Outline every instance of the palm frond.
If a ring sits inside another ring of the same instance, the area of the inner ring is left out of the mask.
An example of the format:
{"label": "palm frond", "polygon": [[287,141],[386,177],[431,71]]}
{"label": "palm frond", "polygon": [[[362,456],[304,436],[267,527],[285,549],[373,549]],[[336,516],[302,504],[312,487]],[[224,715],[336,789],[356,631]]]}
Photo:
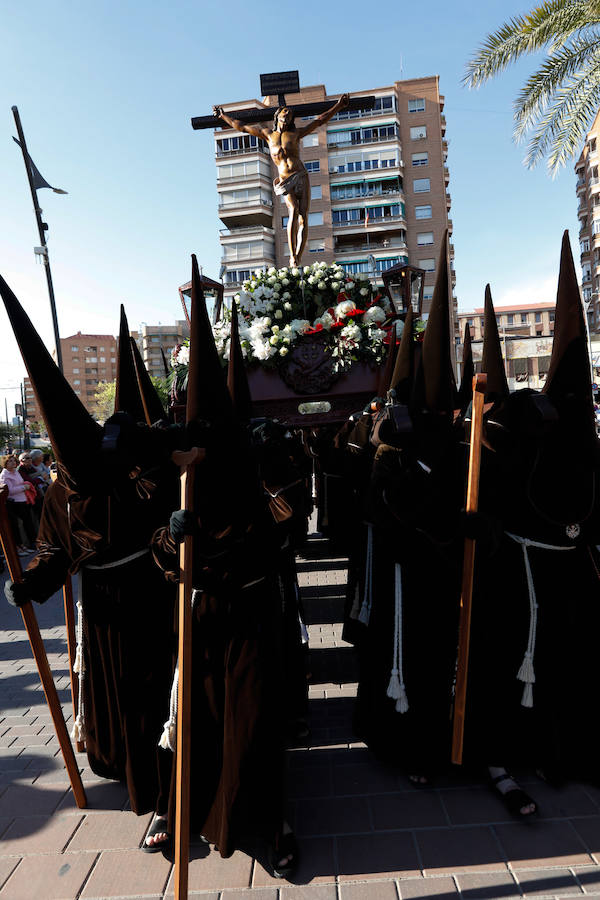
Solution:
{"label": "palm frond", "polygon": [[600,56],[600,34],[594,30],[582,37],[576,37],[568,44],[547,57],[540,67],[528,80],[515,101],[515,138],[519,142],[551,102],[557,91],[570,78],[581,72],[593,67]]}
{"label": "palm frond", "polygon": [[524,161],[528,167],[533,168],[548,154],[548,169],[554,178],[557,172],[576,151],[597,112],[600,101],[600,59],[596,59],[585,71],[572,78],[556,92],[555,99],[539,117],[532,134]]}
{"label": "palm frond", "polygon": [[550,44],[552,49],[556,51],[574,33],[591,25],[600,24],[600,6],[596,0],[548,0],[535,8],[531,13],[511,18],[496,32],[488,36],[475,58],[468,63],[463,81],[470,88],[476,87],[505,69],[523,55],[539,51]]}

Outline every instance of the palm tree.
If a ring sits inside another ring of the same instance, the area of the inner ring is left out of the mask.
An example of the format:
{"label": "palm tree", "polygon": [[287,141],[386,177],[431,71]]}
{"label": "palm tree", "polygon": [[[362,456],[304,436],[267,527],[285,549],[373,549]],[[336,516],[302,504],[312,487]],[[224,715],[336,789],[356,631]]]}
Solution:
{"label": "palm tree", "polygon": [[534,8],[528,14],[511,18],[497,31],[488,36],[475,58],[468,64],[464,82],[471,88],[477,87],[502,71],[522,56],[542,51],[546,52],[545,60],[525,84],[514,103],[514,137],[517,142],[530,138],[524,163],[531,169],[546,156],[549,171],[554,176],[577,151],[600,105],[600,0],[548,0]]}

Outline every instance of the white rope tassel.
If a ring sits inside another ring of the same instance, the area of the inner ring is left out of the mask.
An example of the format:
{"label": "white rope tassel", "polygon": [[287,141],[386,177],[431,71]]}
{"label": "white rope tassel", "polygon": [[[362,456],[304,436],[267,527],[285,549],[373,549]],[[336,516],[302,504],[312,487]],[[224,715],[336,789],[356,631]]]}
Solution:
{"label": "white rope tassel", "polygon": [[395,563],[395,608],[393,664],[387,691],[387,697],[396,700],[395,710],[399,713],[404,713],[408,711],[409,707],[403,676],[403,651],[402,646],[403,642],[402,625],[402,573],[400,564]]}
{"label": "white rope tassel", "polygon": [[575,547],[567,546],[558,546],[541,543],[521,536],[506,532],[507,535],[522,547],[528,589],[530,610],[530,619],[528,641],[524,657],[516,677],[525,684],[522,696],[521,705],[527,708],[532,708],[534,704],[533,697],[533,685],[536,680],[534,668],[534,658],[537,634],[538,606],[533,576],[528,553],[530,547],[549,550],[571,550]]}
{"label": "white rope tassel", "polygon": [[370,619],[372,599],[372,572],[373,550],[373,525],[369,523],[367,526],[367,543],[365,569],[365,579],[363,600],[358,619],[363,625],[368,625]]}
{"label": "white rope tassel", "polygon": [[78,615],[76,629],[76,638],[77,642],[75,660],[73,667],[73,671],[78,674],[78,688],[77,711],[76,717],[71,732],[71,738],[76,742],[82,742],[86,740],[83,692],[83,684],[85,671],[85,667],[83,653],[83,609],[81,601],[82,591],[82,580],[81,573],[78,574],[78,588],[77,611]]}
{"label": "white rope tassel", "polygon": [[[162,733],[158,743],[159,748],[175,752],[176,746],[177,722],[178,689],[179,683],[179,662],[178,660],[174,673],[170,697],[169,708],[169,718],[164,724]],[[197,600],[202,594],[201,590],[193,589],[191,599],[191,610],[193,611]]]}
{"label": "white rope tassel", "polygon": [[159,747],[174,752],[176,747],[177,706],[179,675],[179,665],[177,665],[173,679],[170,697],[169,714],[169,719],[164,723],[163,732],[159,741]]}

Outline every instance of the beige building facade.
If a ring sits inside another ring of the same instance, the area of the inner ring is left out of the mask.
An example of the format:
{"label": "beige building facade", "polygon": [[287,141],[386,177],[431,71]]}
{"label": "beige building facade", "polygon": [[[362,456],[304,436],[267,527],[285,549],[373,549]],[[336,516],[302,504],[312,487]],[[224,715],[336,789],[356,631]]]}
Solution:
{"label": "beige building facade", "polygon": [[[428,310],[435,279],[435,267],[444,230],[451,230],[449,180],[444,99],[440,93],[437,75],[351,93],[351,97],[376,96],[374,109],[343,110],[319,130],[302,138],[301,157],[309,174],[311,193],[309,220],[309,238],[301,264],[338,261],[350,275],[365,271],[380,285],[383,271],[402,261],[426,269],[424,312]],[[266,143],[260,139],[225,128],[214,131],[220,218],[224,226],[220,234],[226,296],[233,295],[257,268],[288,265],[287,210],[283,198],[274,194],[272,183],[277,173],[270,159]],[[312,102],[336,101],[340,95],[329,95],[324,85],[315,85],[285,97],[290,105]],[[276,96],[222,105],[226,112],[278,105]],[[297,120],[299,126],[310,118]]]}
{"label": "beige building facade", "polygon": [[600,111],[586,137],[582,152],[575,166],[576,178],[576,189],[578,204],[577,210],[579,222],[580,259],[582,272],[582,295],[587,314],[589,328],[591,333],[600,333],[600,152]]}

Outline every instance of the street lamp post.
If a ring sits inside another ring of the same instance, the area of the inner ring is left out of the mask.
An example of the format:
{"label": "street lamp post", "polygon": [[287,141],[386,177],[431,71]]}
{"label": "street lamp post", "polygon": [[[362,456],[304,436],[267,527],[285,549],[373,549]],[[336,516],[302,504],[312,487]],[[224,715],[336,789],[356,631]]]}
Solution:
{"label": "street lamp post", "polygon": [[35,213],[41,247],[40,255],[45,268],[50,302],[56,350],[57,364],[62,374],[63,368],[58,323],[53,285],[45,233],[47,226],[42,220],[42,211],[39,205],[36,190],[33,179],[33,175],[29,162],[30,158],[28,153],[19,113],[18,108],[14,105],[12,109],[23,155]]}

